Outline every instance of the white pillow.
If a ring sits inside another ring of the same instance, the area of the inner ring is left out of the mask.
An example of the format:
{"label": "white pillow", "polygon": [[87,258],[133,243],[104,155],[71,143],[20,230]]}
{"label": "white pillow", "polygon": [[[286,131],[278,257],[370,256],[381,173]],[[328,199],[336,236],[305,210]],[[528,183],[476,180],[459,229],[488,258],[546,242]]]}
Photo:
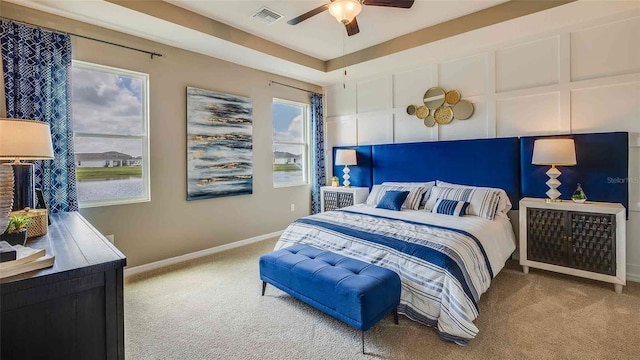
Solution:
{"label": "white pillow", "polygon": [[505,190],[498,188],[485,187],[471,186],[459,184],[448,183],[443,181],[437,180],[436,185],[437,186],[453,188],[465,187],[468,188],[484,189],[495,190],[499,192],[500,196],[497,212],[500,214],[504,214],[508,219],[508,213],[512,208],[512,204]]}
{"label": "white pillow", "polygon": [[492,189],[482,189],[466,187],[449,188],[447,187],[436,186],[432,190],[431,194],[425,207],[425,211],[432,211],[438,201],[444,199],[449,200],[464,201],[470,203],[467,208],[465,214],[469,215],[473,215],[485,218],[489,220],[494,220],[499,203],[499,191]]}
{"label": "white pillow", "polygon": [[402,209],[407,209],[418,210],[421,200],[427,191],[427,189],[423,187],[409,186],[383,185],[374,185],[367,199],[366,204],[368,205],[377,206],[384,195],[387,191],[410,191],[402,206]]}
{"label": "white pillow", "polygon": [[404,186],[405,187],[423,187],[427,189],[426,193],[425,193],[423,198],[420,203],[419,208],[424,208],[425,205],[430,195],[431,189],[436,185],[436,181],[431,181],[427,182],[383,182],[382,185]]}

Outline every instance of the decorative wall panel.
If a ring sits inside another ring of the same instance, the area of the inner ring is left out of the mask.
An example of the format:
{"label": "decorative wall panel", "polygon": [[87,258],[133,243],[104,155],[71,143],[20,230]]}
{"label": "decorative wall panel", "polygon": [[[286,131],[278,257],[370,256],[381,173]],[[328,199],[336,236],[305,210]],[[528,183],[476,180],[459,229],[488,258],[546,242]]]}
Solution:
{"label": "decorative wall panel", "polygon": [[634,132],[640,133],[640,82],[629,83],[572,90],[571,95],[571,124],[573,132],[615,131],[614,130]]}
{"label": "decorative wall panel", "polygon": [[405,108],[409,104],[422,104],[422,96],[425,90],[435,85],[432,74],[433,70],[433,66],[428,66],[393,75],[393,107],[398,108]]}
{"label": "decorative wall panel", "polygon": [[356,99],[355,84],[351,83],[347,83],[344,89],[342,84],[337,84],[326,89],[327,101],[327,110],[325,116],[330,117],[355,114],[356,112]]}
{"label": "decorative wall panel", "polygon": [[423,121],[413,116],[407,114],[403,111],[398,111],[394,116],[394,142],[397,143],[418,142],[431,141],[437,140],[437,128],[428,128],[424,126]]}
{"label": "decorative wall panel", "polygon": [[480,54],[448,62],[440,64],[438,70],[438,78],[437,85],[448,90],[454,89],[460,91],[466,98],[485,94],[487,90],[487,53]]}
{"label": "decorative wall panel", "polygon": [[556,134],[560,132],[559,105],[559,93],[545,94],[512,98],[497,101],[497,133],[498,137]]}
{"label": "decorative wall panel", "polygon": [[496,90],[500,92],[556,84],[559,82],[559,36],[552,37],[505,48],[496,51]]}
{"label": "decorative wall panel", "polygon": [[638,44],[640,40],[640,16],[630,19],[602,25],[577,31],[571,33],[571,81],[590,79],[606,76],[634,73],[640,71],[640,48]]}
{"label": "decorative wall panel", "polygon": [[384,144],[393,142],[393,128],[392,115],[385,112],[377,113],[359,114],[357,123],[358,145],[380,144]]}
{"label": "decorative wall panel", "polygon": [[487,105],[483,102],[473,101],[474,106],[475,108],[473,116],[468,120],[456,120],[445,126],[438,126],[440,136],[440,140],[450,140],[469,139],[484,138],[488,137],[487,125],[488,127],[487,118]]}
{"label": "decorative wall panel", "polygon": [[326,125],[327,129],[326,133],[327,141],[327,145],[325,149],[329,150],[334,146],[351,146],[357,144],[357,129],[355,116],[348,116],[350,117],[332,118],[327,119]]}
{"label": "decorative wall panel", "polygon": [[391,86],[389,77],[382,77],[357,83],[357,111],[359,114],[373,111],[386,109],[391,106]]}

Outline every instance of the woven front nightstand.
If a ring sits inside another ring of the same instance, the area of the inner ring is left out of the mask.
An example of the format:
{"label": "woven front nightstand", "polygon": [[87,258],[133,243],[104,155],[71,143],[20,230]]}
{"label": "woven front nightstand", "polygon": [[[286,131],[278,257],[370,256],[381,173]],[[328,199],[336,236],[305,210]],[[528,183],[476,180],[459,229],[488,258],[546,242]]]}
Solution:
{"label": "woven front nightstand", "polygon": [[620,204],[589,202],[582,204],[567,201],[547,203],[545,199],[524,198],[520,202],[520,264],[526,274],[531,267],[613,283],[616,292],[621,293],[626,281],[626,209]]}
{"label": "woven front nightstand", "polygon": [[321,188],[321,211],[330,211],[345,207],[363,203],[365,202],[369,194],[369,189],[366,187],[351,187],[347,188],[343,187],[334,187],[326,186]]}

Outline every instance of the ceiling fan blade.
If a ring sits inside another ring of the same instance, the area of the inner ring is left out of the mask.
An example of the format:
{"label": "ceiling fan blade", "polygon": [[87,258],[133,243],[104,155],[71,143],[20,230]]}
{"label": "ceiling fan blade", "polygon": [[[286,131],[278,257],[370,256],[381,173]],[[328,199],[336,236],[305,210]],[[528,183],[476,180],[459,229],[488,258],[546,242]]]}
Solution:
{"label": "ceiling fan blade", "polygon": [[360,32],[359,27],[357,21],[357,20],[354,16],[354,19],[349,23],[345,25],[348,36],[352,36],[357,34]]}
{"label": "ceiling fan blade", "polygon": [[366,0],[363,3],[364,5],[373,6],[394,7],[397,8],[403,8],[407,9],[412,7],[414,0]]}
{"label": "ceiling fan blade", "polygon": [[328,10],[329,4],[326,4],[319,7],[305,13],[299,16],[288,21],[286,22],[290,25],[295,25],[305,20],[325,11]]}

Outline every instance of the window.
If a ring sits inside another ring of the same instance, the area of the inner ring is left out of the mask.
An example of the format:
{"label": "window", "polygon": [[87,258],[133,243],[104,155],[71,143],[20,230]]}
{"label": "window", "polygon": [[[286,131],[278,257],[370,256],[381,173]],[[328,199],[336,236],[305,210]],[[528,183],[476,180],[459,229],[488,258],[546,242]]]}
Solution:
{"label": "window", "polygon": [[74,143],[78,198],[81,208],[149,201],[148,108],[148,75],[104,66],[74,61],[72,67],[72,100]]}
{"label": "window", "polygon": [[307,184],[308,164],[308,119],[309,108],[307,104],[298,103],[284,100],[274,99],[272,107],[273,131],[273,181],[274,187],[282,187],[302,185]]}

